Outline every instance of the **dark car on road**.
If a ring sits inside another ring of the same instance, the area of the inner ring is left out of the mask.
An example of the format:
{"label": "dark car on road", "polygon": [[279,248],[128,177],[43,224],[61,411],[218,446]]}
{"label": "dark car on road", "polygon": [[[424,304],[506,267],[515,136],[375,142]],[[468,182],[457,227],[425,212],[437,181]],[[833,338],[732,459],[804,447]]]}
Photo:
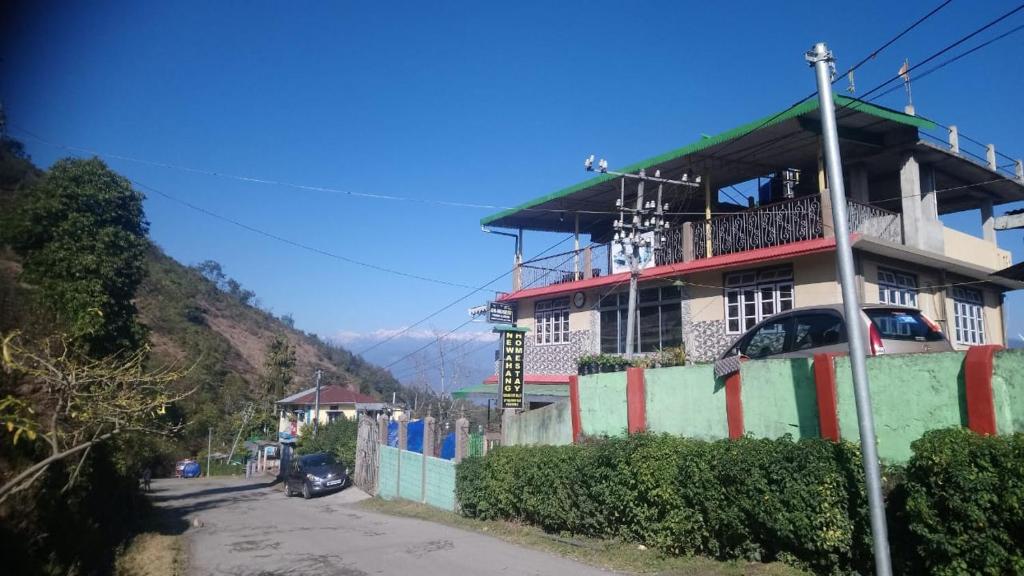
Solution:
{"label": "dark car on road", "polygon": [[343,462],[330,453],[322,452],[294,457],[285,476],[285,492],[287,496],[301,494],[304,498],[308,499],[315,495],[340,490],[349,484],[348,471]]}
{"label": "dark car on road", "polygon": [[[826,305],[794,309],[771,317],[752,327],[730,348],[720,356],[715,365],[716,376],[720,377],[738,370],[740,359],[790,358],[809,357],[822,352],[849,353],[843,305]],[[869,355],[897,354],[950,351],[954,349],[937,324],[915,308],[878,304],[867,304],[862,306],[859,320],[864,327],[865,349]]]}

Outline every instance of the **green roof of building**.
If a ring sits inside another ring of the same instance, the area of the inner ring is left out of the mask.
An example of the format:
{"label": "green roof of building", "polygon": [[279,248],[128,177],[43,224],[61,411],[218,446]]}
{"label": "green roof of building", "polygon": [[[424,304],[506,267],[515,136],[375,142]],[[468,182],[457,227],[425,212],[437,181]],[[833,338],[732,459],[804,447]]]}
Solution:
{"label": "green roof of building", "polygon": [[[772,114],[710,137],[706,137],[687,145],[629,165],[617,170],[621,172],[636,172],[642,169],[647,169],[742,137],[748,134],[769,128],[818,109],[819,103],[817,98],[812,98],[779,112]],[[922,117],[910,115],[853,98],[839,95],[834,95],[836,106],[901,124],[921,128],[929,129],[937,127],[935,123]],[[587,180],[494,214],[481,219],[481,224],[487,226],[503,218],[557,199],[564,198],[578,192],[617,178],[610,174],[600,174]]]}

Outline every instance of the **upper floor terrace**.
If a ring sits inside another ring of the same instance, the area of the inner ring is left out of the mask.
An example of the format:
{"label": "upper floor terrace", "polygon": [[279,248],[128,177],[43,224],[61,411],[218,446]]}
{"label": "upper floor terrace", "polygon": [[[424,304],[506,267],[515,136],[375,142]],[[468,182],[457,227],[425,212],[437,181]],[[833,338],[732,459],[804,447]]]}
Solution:
{"label": "upper floor terrace", "polygon": [[[974,277],[984,277],[1011,264],[1009,252],[996,246],[993,207],[1024,199],[1024,167],[1019,160],[999,165],[994,146],[984,147],[984,156],[960,148],[957,128],[949,126],[946,140],[931,135],[940,125],[926,119],[839,96],[835,97],[848,205],[848,224],[857,248],[919,260]],[[624,168],[621,172],[656,171],[671,179],[700,180],[700,186],[646,184],[648,197],[658,196],[668,207],[663,216],[669,225],[656,239],[656,246],[643,265],[654,270],[684,270],[678,264],[723,261],[709,259],[818,240],[825,242],[834,236],[831,205],[821,151],[821,130],[817,99],[735,129]],[[531,288],[579,282],[629,271],[613,240],[617,198],[625,196],[627,206],[636,199],[635,182],[606,173],[482,220],[483,226],[575,234],[577,247],[567,252],[518,263],[512,293]],[[940,215],[978,210],[982,237],[972,236],[943,226]],[[752,191],[745,204],[737,200],[736,186]]]}

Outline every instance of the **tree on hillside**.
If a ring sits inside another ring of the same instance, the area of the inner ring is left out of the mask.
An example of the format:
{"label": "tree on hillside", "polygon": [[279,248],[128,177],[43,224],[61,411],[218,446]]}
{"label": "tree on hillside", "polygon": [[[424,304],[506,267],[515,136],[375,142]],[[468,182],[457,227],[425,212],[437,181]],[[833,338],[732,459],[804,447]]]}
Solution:
{"label": "tree on hillside", "polygon": [[296,364],[296,356],[295,349],[284,335],[277,335],[269,344],[265,354],[262,393],[264,400],[268,406],[272,408],[274,402],[284,397],[285,392],[290,390]]}
{"label": "tree on hillside", "polygon": [[0,473],[0,503],[9,496],[30,486],[52,466],[68,460],[75,464],[59,467],[67,473],[64,491],[74,485],[94,446],[129,432],[139,432],[151,435],[168,435],[180,429],[180,424],[167,416],[167,407],[187,396],[191,391],[177,392],[171,386],[183,373],[168,366],[151,370],[146,368],[147,347],[132,352],[93,359],[74,352],[62,336],[28,342],[15,332],[4,336],[0,345],[0,363],[4,388],[19,390],[18,395],[0,395],[0,421],[9,433],[1,438],[15,446],[23,436],[28,441],[42,439],[44,448],[30,465],[16,473]]}
{"label": "tree on hillside", "polygon": [[40,312],[54,316],[59,328],[67,333],[73,346],[95,357],[101,357],[127,350],[134,351],[144,345],[146,332],[136,320],[135,293],[144,276],[148,226],[143,213],[143,195],[135,190],[127,179],[113,172],[99,158],[59,160],[20,200],[5,239],[23,258],[22,282],[33,286]]}

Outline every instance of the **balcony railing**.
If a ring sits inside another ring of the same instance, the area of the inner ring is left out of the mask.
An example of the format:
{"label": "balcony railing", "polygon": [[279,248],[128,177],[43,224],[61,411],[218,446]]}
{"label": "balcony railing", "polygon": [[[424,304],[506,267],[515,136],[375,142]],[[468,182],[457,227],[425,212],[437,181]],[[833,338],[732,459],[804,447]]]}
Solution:
{"label": "balcony railing", "polygon": [[521,289],[576,281],[609,274],[609,244],[595,244],[584,248],[522,262],[520,269],[519,286],[513,289]]}
{"label": "balcony railing", "polygon": [[710,244],[711,255],[722,255],[775,246],[822,237],[823,231],[820,196],[814,195],[776,203],[730,215],[714,218],[707,222],[693,222],[693,252],[696,259],[708,257],[708,248]]}
{"label": "balcony railing", "polygon": [[[655,265],[660,266],[708,257],[709,239],[712,256],[723,255],[776,246],[824,237],[830,218],[823,218],[820,195],[809,195],[703,221],[688,222],[664,232],[665,241],[655,255]],[[534,259],[521,264],[513,284],[513,290],[572,282],[610,274],[609,244],[595,244],[582,249]],[[901,215],[878,207],[848,200],[848,218],[850,231],[901,244],[903,240]]]}
{"label": "balcony railing", "polygon": [[849,228],[851,232],[858,232],[862,234],[899,244],[903,243],[902,219],[901,214],[851,200],[848,204],[848,216]]}

